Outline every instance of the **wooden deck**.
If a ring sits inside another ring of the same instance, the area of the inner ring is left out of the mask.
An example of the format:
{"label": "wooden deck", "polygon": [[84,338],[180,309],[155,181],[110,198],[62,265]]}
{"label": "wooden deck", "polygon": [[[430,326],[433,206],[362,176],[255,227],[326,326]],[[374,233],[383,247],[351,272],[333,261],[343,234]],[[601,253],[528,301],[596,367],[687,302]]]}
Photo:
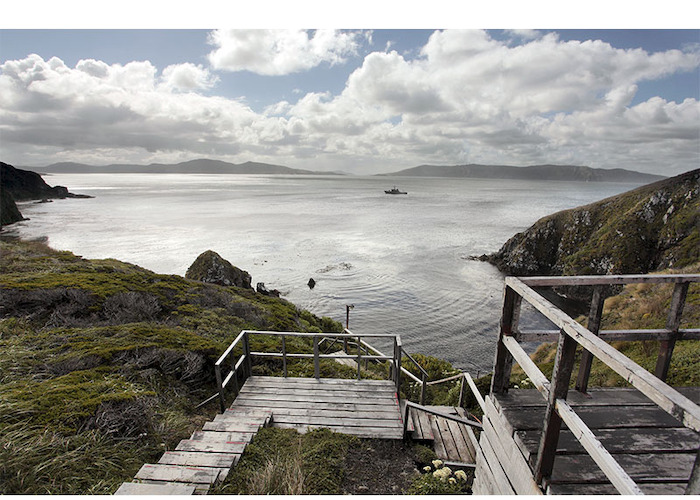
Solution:
{"label": "wooden deck", "polygon": [[[590,397],[575,391],[569,392],[567,401],[620,465],[646,494],[684,494],[700,444],[700,434],[685,427],[636,389],[590,389]],[[537,390],[511,390],[507,393],[487,397],[487,422],[480,442],[482,457],[488,464],[485,474],[475,485],[475,493],[481,494],[536,493],[537,486],[532,479],[541,435],[546,402]],[[617,491],[570,431],[564,425],[557,446],[553,471],[544,491],[548,494],[574,494],[578,495],[613,494]],[[700,403],[700,388],[679,388],[679,392],[696,403]]]}
{"label": "wooden deck", "polygon": [[[453,464],[474,464],[476,459],[476,451],[478,447],[478,440],[472,429],[466,425],[421,411],[415,410],[410,412],[410,419],[407,428],[413,440],[432,446],[438,458]],[[467,414],[463,408],[448,406],[426,406],[426,408],[450,415],[467,418]]]}
{"label": "wooden deck", "polygon": [[379,380],[327,379],[253,376],[248,378],[227,413],[231,411],[253,411],[265,409],[274,413],[272,427],[292,428],[304,433],[309,429],[325,427],[334,431],[366,438],[402,439],[402,421],[395,386],[391,381]]}

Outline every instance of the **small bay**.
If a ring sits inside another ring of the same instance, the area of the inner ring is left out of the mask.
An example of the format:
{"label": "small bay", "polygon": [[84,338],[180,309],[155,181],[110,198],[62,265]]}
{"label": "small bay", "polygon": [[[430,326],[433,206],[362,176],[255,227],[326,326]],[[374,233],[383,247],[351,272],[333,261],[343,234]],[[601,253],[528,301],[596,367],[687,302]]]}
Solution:
{"label": "small bay", "polygon": [[[8,233],[25,238],[47,238],[51,247],[71,251],[86,258],[116,258],[162,273],[182,275],[201,252],[210,249],[252,275],[254,284],[263,281],[268,289],[278,289],[283,297],[300,307],[345,323],[345,305],[355,305],[350,314],[350,330],[355,332],[400,334],[406,350],[441,357],[464,369],[483,372],[491,369],[502,300],[503,276],[494,266],[468,257],[494,252],[509,238],[548,214],[597,201],[634,188],[637,184],[396,177],[317,176],[268,176],[209,174],[51,174],[43,177],[51,185],[66,185],[72,192],[90,195],[96,198],[57,200],[51,203],[19,203],[26,220],[6,228]],[[388,195],[383,192],[395,185],[408,195]],[[317,282],[312,290],[306,285],[311,277]]]}

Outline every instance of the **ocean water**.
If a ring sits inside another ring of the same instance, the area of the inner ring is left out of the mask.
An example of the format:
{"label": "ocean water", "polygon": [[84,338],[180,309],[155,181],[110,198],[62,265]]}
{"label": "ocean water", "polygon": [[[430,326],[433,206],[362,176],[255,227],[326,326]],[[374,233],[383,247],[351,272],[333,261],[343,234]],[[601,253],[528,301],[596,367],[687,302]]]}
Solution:
{"label": "ocean water", "polygon": [[[638,185],[621,183],[543,182],[467,179],[329,176],[274,176],[167,174],[56,174],[43,176],[50,185],[66,185],[71,192],[93,195],[94,199],[69,199],[40,204],[32,202],[19,204],[27,220],[9,227],[8,232],[24,238],[46,238],[53,248],[71,251],[86,258],[116,258],[162,273],[183,275],[200,252],[210,249],[252,275],[253,283],[264,282],[267,288],[280,290],[283,297],[303,308],[345,323],[346,305],[352,304],[349,329],[358,334],[383,333],[400,334],[406,350],[445,358],[460,368],[483,372],[491,370],[501,308],[503,275],[489,263],[470,260],[470,256],[494,252],[508,239],[547,214],[593,202],[631,189]],[[396,185],[409,195],[386,195],[383,191]],[[309,277],[317,281],[314,290],[307,286]]]}

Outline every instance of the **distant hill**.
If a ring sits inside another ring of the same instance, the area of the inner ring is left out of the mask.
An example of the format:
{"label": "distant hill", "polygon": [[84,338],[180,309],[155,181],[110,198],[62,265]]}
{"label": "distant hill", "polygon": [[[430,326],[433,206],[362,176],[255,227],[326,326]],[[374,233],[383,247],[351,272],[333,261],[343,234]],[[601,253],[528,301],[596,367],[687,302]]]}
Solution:
{"label": "distant hill", "polygon": [[71,162],[56,163],[45,167],[24,167],[35,171],[49,173],[189,173],[212,174],[262,174],[293,175],[310,175],[314,174],[335,175],[329,172],[316,172],[308,170],[288,168],[284,166],[255,162],[248,162],[237,164],[218,160],[204,159],[199,159],[173,164],[152,163],[148,165],[128,164],[113,164],[102,166],[97,166]]}
{"label": "distant hill", "polygon": [[648,183],[666,178],[663,176],[643,173],[622,169],[602,169],[583,166],[561,165],[538,165],[523,167],[495,165],[469,164],[465,165],[445,166],[423,165],[388,174],[380,175],[430,177],[473,178],[500,179],[533,180],[553,180],[599,182],[631,182]]}
{"label": "distant hill", "polygon": [[574,275],[597,274],[635,274],[687,266],[700,262],[700,169],[650,184],[592,204],[559,212],[541,219],[528,229],[514,236],[495,254],[481,257],[496,265],[502,272],[513,275]]}

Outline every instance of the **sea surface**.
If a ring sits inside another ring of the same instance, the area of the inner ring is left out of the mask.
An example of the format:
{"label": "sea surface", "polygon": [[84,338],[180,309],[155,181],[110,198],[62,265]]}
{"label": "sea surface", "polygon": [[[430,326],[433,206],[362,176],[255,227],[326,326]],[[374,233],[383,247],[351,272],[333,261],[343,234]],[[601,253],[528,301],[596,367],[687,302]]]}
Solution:
{"label": "sea surface", "polygon": [[[511,236],[527,228],[541,217],[565,209],[586,204],[635,188],[638,184],[392,177],[211,175],[197,174],[44,174],[47,184],[67,186],[71,192],[91,195],[96,198],[57,200],[51,203],[20,203],[23,216],[31,218],[7,228],[9,233],[28,239],[45,237],[53,248],[71,251],[86,258],[116,258],[162,273],[183,275],[198,255],[209,248],[253,276],[253,284],[263,282],[268,289],[279,289],[285,299],[320,316],[328,316],[345,324],[347,305],[352,305],[349,328],[356,333],[400,333],[405,349],[447,359],[457,367],[483,373],[491,370],[499,321],[504,277],[493,265],[468,258],[497,251]],[[386,195],[383,191],[395,185],[408,195]],[[317,285],[311,290],[306,284],[313,277]]]}

